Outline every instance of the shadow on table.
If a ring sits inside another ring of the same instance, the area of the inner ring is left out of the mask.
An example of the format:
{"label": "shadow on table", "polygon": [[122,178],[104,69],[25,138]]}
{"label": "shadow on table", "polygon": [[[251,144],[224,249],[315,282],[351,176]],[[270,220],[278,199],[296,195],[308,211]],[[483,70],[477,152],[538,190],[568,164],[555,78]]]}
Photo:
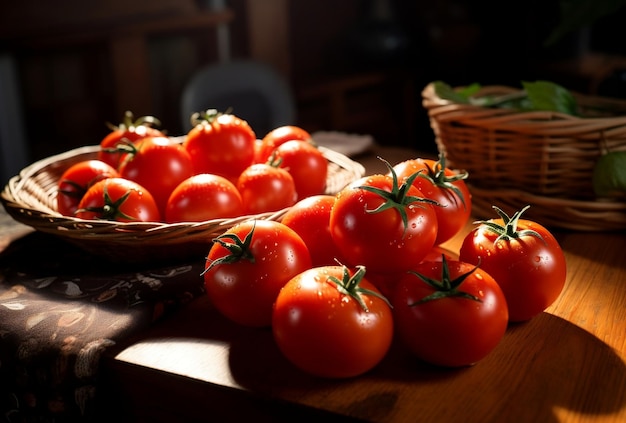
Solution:
{"label": "shadow on table", "polygon": [[[383,421],[419,416],[420,421],[478,422],[501,421],[530,421],[557,422],[559,411],[585,415],[608,415],[617,413],[626,407],[626,365],[610,347],[589,333],[563,319],[544,312],[527,323],[512,325],[503,340],[491,354],[474,366],[460,369],[437,368],[413,359],[401,345],[395,344],[385,359],[371,373],[345,380],[327,380],[311,377],[298,370],[283,358],[271,338],[271,334],[264,331],[248,332],[248,336],[235,339],[230,348],[230,367],[235,380],[243,387],[264,396],[281,398],[311,406],[322,405],[328,410],[371,421]],[[322,361],[333,357],[321,357]]]}

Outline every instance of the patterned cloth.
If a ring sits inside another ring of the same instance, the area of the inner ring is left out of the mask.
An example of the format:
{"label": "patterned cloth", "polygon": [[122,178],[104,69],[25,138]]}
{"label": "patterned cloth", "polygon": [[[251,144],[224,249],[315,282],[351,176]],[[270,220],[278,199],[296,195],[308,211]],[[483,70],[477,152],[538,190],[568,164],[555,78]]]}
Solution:
{"label": "patterned cloth", "polygon": [[53,236],[35,232],[13,242],[0,255],[0,421],[13,422],[61,422],[90,421],[94,418],[98,381],[98,365],[103,352],[130,336],[146,328],[163,315],[184,305],[204,293],[201,274],[205,263],[182,263],[154,266],[111,265]]}

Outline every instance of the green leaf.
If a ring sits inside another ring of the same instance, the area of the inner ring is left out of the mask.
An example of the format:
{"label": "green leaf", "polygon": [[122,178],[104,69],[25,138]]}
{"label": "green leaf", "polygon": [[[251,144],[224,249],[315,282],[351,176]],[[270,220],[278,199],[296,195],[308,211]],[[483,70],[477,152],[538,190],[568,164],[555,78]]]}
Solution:
{"label": "green leaf", "polygon": [[595,165],[592,177],[593,188],[596,195],[600,197],[613,197],[626,195],[626,151],[620,151],[618,152],[610,152],[600,157]]}
{"label": "green leaf", "polygon": [[523,87],[531,104],[531,110],[543,110],[559,112],[573,115],[577,115],[577,104],[575,99],[571,92],[559,85],[548,81],[540,81],[531,82],[522,81]]}
{"label": "green leaf", "polygon": [[436,95],[442,99],[451,101],[455,103],[465,104],[469,104],[471,95],[475,94],[480,88],[480,85],[475,83],[469,86],[459,90],[456,90],[446,83],[441,81],[436,81],[433,83]]}

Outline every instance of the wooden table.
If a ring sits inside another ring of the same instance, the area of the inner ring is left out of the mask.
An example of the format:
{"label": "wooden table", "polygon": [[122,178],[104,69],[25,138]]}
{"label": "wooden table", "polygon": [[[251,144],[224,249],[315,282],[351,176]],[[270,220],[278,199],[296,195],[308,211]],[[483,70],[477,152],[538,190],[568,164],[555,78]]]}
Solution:
{"label": "wooden table", "polygon": [[[284,359],[273,342],[270,330],[239,327],[221,317],[206,298],[197,299],[182,310],[107,356],[102,364],[106,399],[137,421],[241,421],[246,418],[262,421],[344,421],[359,420],[381,422],[626,422],[626,272],[625,265],[626,237],[624,233],[587,233],[554,230],[565,253],[568,266],[567,283],[562,295],[546,312],[525,323],[511,325],[502,341],[492,353],[473,367],[454,369],[435,368],[415,360],[396,344],[386,358],[371,372],[356,378],[344,380],[327,380],[311,377],[299,371]],[[407,150],[380,149],[375,152],[392,162],[409,157]],[[370,173],[385,168],[371,154],[361,159]],[[456,252],[463,237],[472,227],[471,223],[445,246]]]}

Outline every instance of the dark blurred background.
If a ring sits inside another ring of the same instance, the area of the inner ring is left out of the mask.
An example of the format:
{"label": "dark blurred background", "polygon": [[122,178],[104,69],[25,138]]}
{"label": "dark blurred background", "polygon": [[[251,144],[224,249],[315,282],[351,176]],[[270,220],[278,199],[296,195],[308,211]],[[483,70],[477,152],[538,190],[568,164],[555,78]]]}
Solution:
{"label": "dark blurred background", "polygon": [[517,85],[523,80],[548,79],[583,93],[622,97],[625,91],[622,79],[626,65],[624,38],[624,13],[621,9],[563,37],[557,44],[546,48],[544,42],[559,20],[559,1],[553,0],[516,2],[453,0],[425,1],[375,0],[155,0],[127,1],[33,0],[25,2],[2,2],[0,12],[0,78],[0,110],[16,129],[14,139],[2,141],[24,145],[24,160],[31,161],[78,146],[98,143],[108,131],[106,122],[119,123],[125,110],[158,117],[172,136],[182,134],[179,111],[181,90],[194,72],[209,63],[248,57],[272,65],[289,83],[297,99],[297,124],[310,131],[333,130],[372,135],[379,144],[406,146],[432,152],[435,147],[427,116],[421,105],[421,91],[429,81],[442,80],[456,86],[471,83]]}

